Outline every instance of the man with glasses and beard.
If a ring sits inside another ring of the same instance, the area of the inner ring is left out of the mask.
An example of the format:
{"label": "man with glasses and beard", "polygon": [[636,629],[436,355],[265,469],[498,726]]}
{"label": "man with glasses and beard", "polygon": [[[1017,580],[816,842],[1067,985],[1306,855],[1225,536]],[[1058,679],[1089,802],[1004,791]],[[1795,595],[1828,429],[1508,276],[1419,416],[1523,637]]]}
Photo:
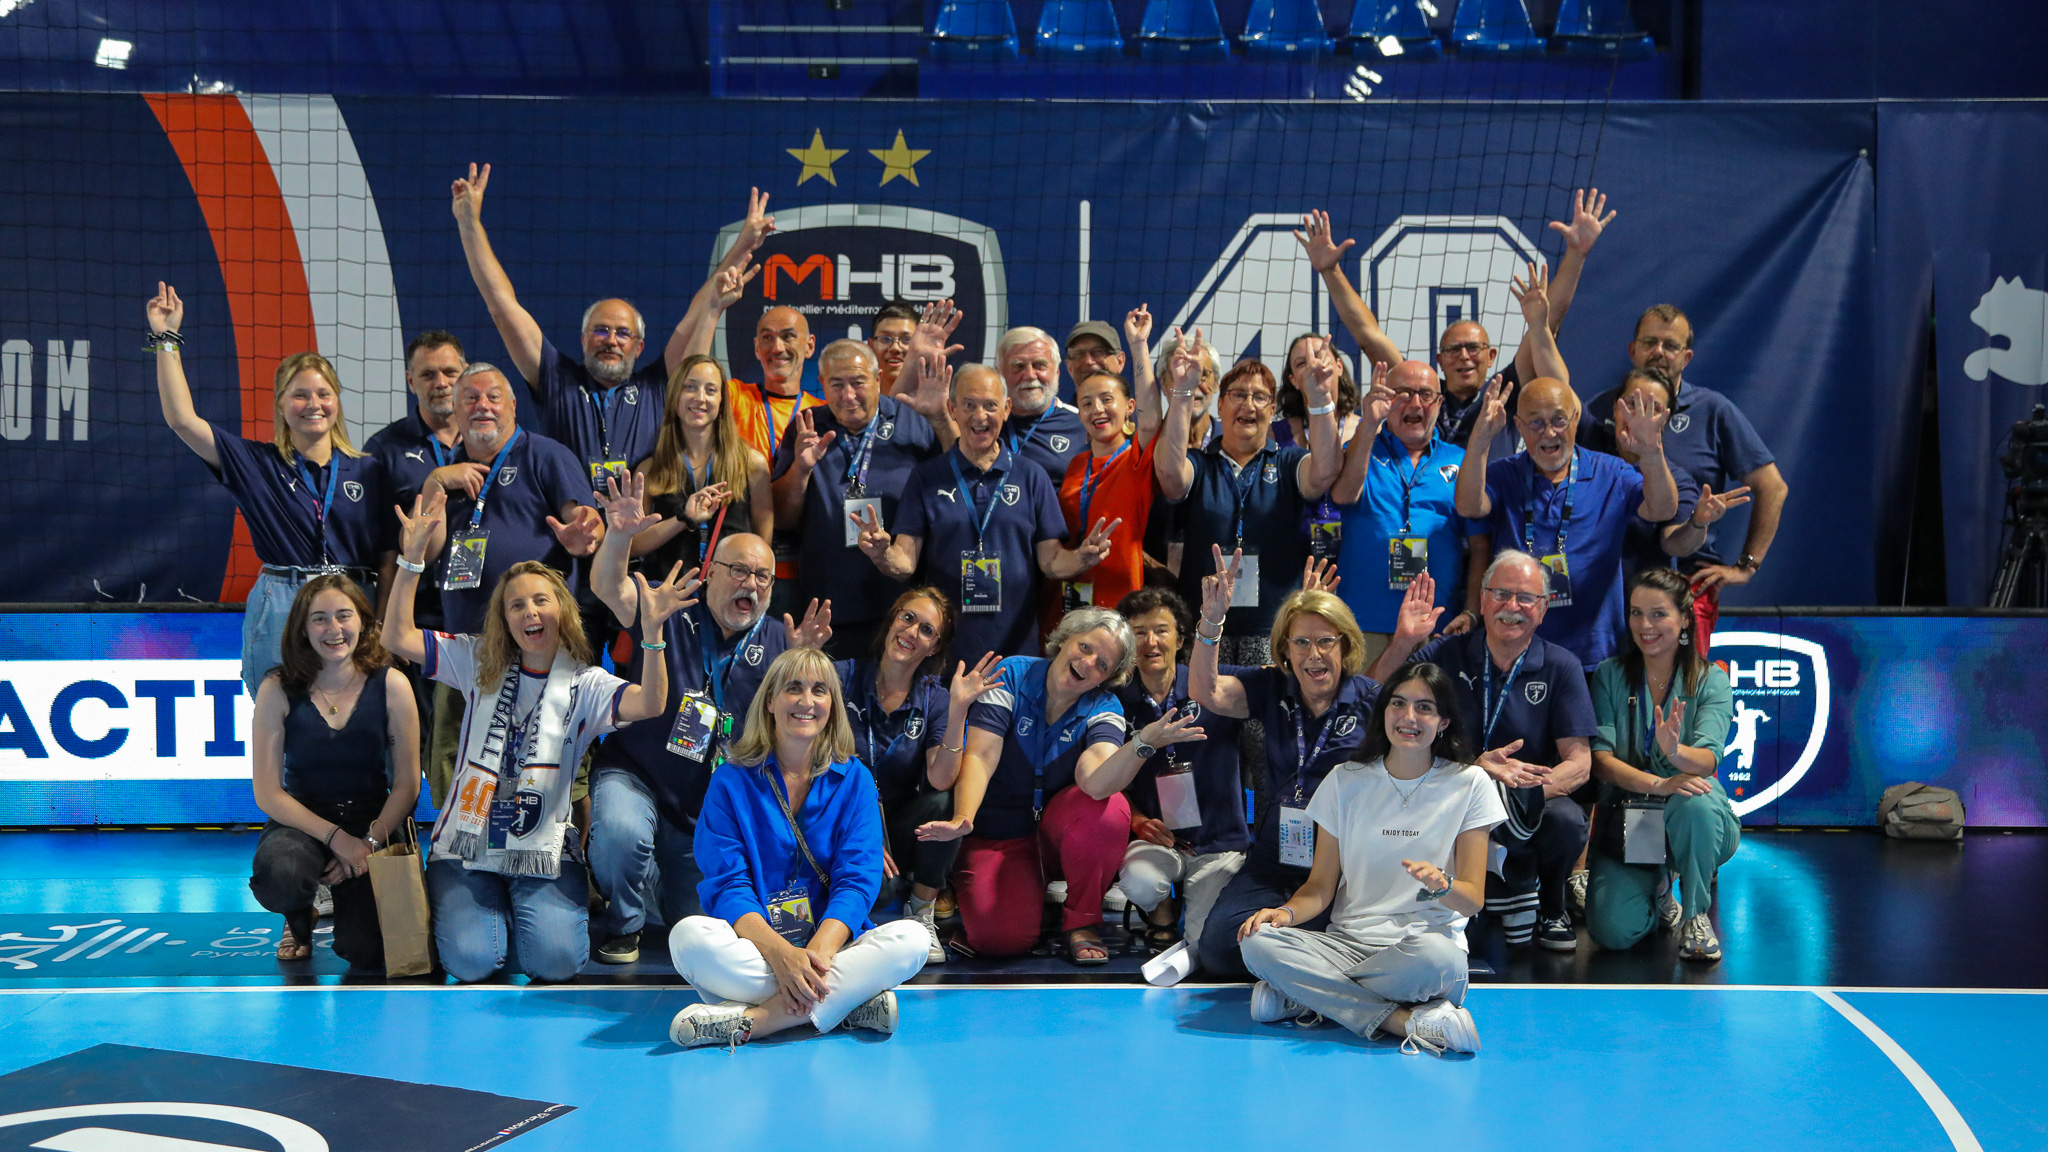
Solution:
{"label": "man with glasses and beard", "polygon": [[1483,629],[1428,640],[1443,609],[1435,604],[1434,582],[1425,571],[1407,589],[1393,639],[1366,675],[1376,679],[1399,679],[1398,670],[1407,663],[1436,663],[1455,682],[1472,741],[1482,751],[1477,763],[1498,783],[1510,818],[1493,832],[1501,884],[1487,884],[1485,908],[1469,931],[1475,954],[1487,956],[1501,972],[1507,946],[1526,946],[1532,939],[1549,951],[1575,950],[1578,938],[1565,909],[1568,875],[1587,841],[1588,818],[1569,795],[1591,777],[1591,739],[1598,727],[1585,677],[1575,654],[1539,635],[1551,589],[1549,570],[1528,553],[1510,549],[1498,553],[1481,578]]}

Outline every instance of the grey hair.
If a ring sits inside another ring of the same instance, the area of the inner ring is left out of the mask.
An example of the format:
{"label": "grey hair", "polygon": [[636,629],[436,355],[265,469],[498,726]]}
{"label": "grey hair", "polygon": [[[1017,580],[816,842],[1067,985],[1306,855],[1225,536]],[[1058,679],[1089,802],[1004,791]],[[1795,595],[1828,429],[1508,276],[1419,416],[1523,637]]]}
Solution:
{"label": "grey hair", "polygon": [[592,316],[599,305],[615,299],[626,306],[631,314],[635,332],[635,338],[644,341],[645,335],[645,321],[639,310],[628,301],[621,298],[607,298],[592,303],[586,310],[582,317],[579,335],[588,331]]}
{"label": "grey hair", "polygon": [[497,374],[509,381],[501,369],[488,362],[475,361],[468,364],[459,375],[456,382],[458,386],[464,381],[472,377],[484,374]]}
{"label": "grey hair", "polygon": [[1550,569],[1530,553],[1514,549],[1508,549],[1496,553],[1483,574],[1481,586],[1490,586],[1497,571],[1506,564],[1527,562],[1539,573],[1546,597],[1552,592],[1552,573]]}
{"label": "grey hair", "polygon": [[817,362],[822,367],[827,361],[850,356],[859,359],[870,374],[875,375],[879,373],[879,361],[872,349],[865,342],[848,338],[837,340],[828,345],[817,357]]}
{"label": "grey hair", "polygon": [[1001,375],[995,368],[983,364],[973,363],[963,365],[955,371],[948,385],[948,401],[958,402],[958,388],[970,371],[989,373],[1000,387],[1003,383]]}
{"label": "grey hair", "polygon": [[1105,684],[1109,688],[1121,687],[1129,681],[1135,666],[1135,639],[1127,619],[1110,608],[1087,606],[1067,613],[1047,638],[1044,649],[1047,658],[1055,658],[1064,643],[1076,636],[1099,629],[1108,631],[1120,648],[1120,656]]}
{"label": "grey hair", "polygon": [[1053,360],[1057,362],[1060,358],[1060,345],[1048,332],[1036,327],[1023,326],[1009,329],[999,341],[997,352],[997,366],[1005,362],[1013,349],[1033,343],[1044,342],[1051,351]]}
{"label": "grey hair", "polygon": [[[1158,348],[1154,358],[1154,377],[1158,387],[1163,389],[1169,386],[1171,381],[1171,361],[1180,343],[1180,338],[1169,334]],[[1205,368],[1220,379],[1220,366],[1214,346],[1205,342],[1200,349],[1198,355]]]}

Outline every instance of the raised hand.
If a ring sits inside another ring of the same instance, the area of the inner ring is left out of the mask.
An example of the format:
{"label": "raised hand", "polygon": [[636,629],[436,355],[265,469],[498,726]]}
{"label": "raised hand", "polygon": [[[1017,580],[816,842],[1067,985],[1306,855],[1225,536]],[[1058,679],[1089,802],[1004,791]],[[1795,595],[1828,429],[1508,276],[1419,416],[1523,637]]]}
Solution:
{"label": "raised hand", "polygon": [[795,428],[796,442],[795,450],[797,465],[807,472],[816,467],[838,435],[835,431],[828,431],[821,435],[815,430],[814,409],[805,409],[799,412]]}
{"label": "raised hand", "polygon": [[1395,401],[1394,394],[1388,383],[1392,366],[1382,362],[1374,362],[1370,389],[1364,400],[1364,420],[1375,428],[1383,427],[1390,415]]}
{"label": "raised hand", "polygon": [[1478,766],[1494,779],[1511,787],[1524,788],[1540,785],[1550,773],[1550,768],[1531,764],[1513,758],[1513,754],[1523,746],[1523,741],[1518,739],[1503,747],[1482,752],[1477,761]]}
{"label": "raised hand", "polygon": [[800,625],[786,612],[783,617],[788,647],[822,649],[832,636],[831,621],[833,608],[829,599],[821,601],[814,598],[810,602]]}
{"label": "raised hand", "polygon": [[569,554],[578,557],[587,557],[594,553],[602,537],[604,518],[596,509],[586,505],[577,505],[566,522],[551,516],[546,518],[548,526]]}
{"label": "raised hand", "polygon": [[1092,530],[1075,550],[1083,559],[1085,568],[1092,568],[1107,557],[1113,546],[1113,534],[1123,521],[1119,518],[1112,521],[1105,518],[1098,518]]}
{"label": "raised hand", "polygon": [[774,217],[766,212],[770,194],[762,192],[757,188],[750,188],[748,208],[741,231],[727,257],[729,261],[736,255],[748,258],[769,235],[775,234],[776,228]]}
{"label": "raised hand", "polygon": [[1310,371],[1306,379],[1297,382],[1302,385],[1303,396],[1309,407],[1324,407],[1332,402],[1338,388],[1338,366],[1330,336],[1311,339],[1311,352]]}
{"label": "raised hand", "polygon": [[146,303],[146,315],[150,332],[155,335],[168,331],[175,333],[181,330],[184,306],[175,289],[159,280],[158,293]]}
{"label": "raised hand", "polygon": [[954,715],[964,715],[966,710],[982,695],[993,681],[996,667],[1000,662],[1000,658],[995,652],[989,652],[970,670],[963,661],[959,663],[955,676],[949,688],[949,701]]}
{"label": "raised hand", "polygon": [[1654,708],[1655,722],[1654,735],[1657,745],[1667,758],[1675,755],[1681,735],[1685,704],[1684,699],[1671,699],[1668,709],[1660,706]]}
{"label": "raised hand", "polygon": [[1294,232],[1314,270],[1320,273],[1336,267],[1345,252],[1355,244],[1355,240],[1347,239],[1338,244],[1334,242],[1328,211],[1316,210],[1305,215],[1302,220],[1302,230]]}
{"label": "raised hand", "polygon": [[490,174],[490,164],[484,164],[480,171],[477,164],[471,162],[467,178],[458,178],[451,183],[452,213],[459,224],[472,224],[480,220],[481,204]]}
{"label": "raised hand", "polygon": [[1128,313],[1125,321],[1124,330],[1128,342],[1134,350],[1145,347],[1152,331],[1153,319],[1146,303],[1142,303]]}
{"label": "raised hand", "polygon": [[964,345],[951,345],[947,344],[964,318],[964,312],[957,308],[951,299],[929,302],[924,309],[917,327],[913,332],[908,352],[908,356],[921,358],[929,353],[936,352],[942,360],[964,350]]}
{"label": "raised hand", "polygon": [[1201,330],[1197,328],[1189,335],[1184,335],[1178,327],[1173,330],[1175,347],[1168,364],[1168,370],[1172,383],[1172,392],[1176,397],[1185,398],[1194,396],[1199,388],[1202,366],[1200,351]]}
{"label": "raised hand", "polygon": [[428,544],[445,523],[446,492],[438,486],[430,486],[415,497],[412,515],[408,516],[402,507],[393,506],[401,526],[400,542],[402,555],[411,562],[425,562]]}
{"label": "raised hand", "polygon": [[1749,502],[1751,489],[1745,485],[1717,495],[1708,485],[1702,485],[1701,494],[1691,519],[1696,527],[1705,527],[1716,522],[1734,508]]}
{"label": "raised hand", "polygon": [[1615,219],[1617,212],[1606,210],[1606,197],[1596,188],[1589,191],[1583,189],[1575,191],[1573,217],[1569,224],[1556,221],[1550,222],[1548,227],[1562,235],[1569,249],[1577,252],[1582,256],[1590,252],[1607,225]]}
{"label": "raised hand", "polygon": [[1481,444],[1488,443],[1508,422],[1507,399],[1510,388],[1508,381],[1501,375],[1496,375],[1489,382],[1482,395],[1480,411],[1475,418],[1468,442]]}
{"label": "raised hand", "polygon": [[941,350],[935,349],[922,356],[911,356],[906,359],[906,366],[914,366],[916,377],[914,389],[905,399],[913,409],[933,423],[943,420],[954,374],[954,369]]}
{"label": "raised hand", "polygon": [[1341,581],[1335,562],[1309,556],[1304,565],[1301,586],[1302,590],[1334,592]]}
{"label": "raised hand", "polygon": [[872,560],[880,564],[880,557],[891,545],[893,537],[882,527],[878,509],[871,505],[855,513],[855,519],[860,528],[858,543],[860,550]]}
{"label": "raised hand", "polygon": [[1661,453],[1661,434],[1668,412],[1663,402],[1643,391],[1636,391],[1623,396],[1618,405],[1616,425],[1616,437],[1618,446],[1629,455],[1638,456]]}
{"label": "raised hand", "polygon": [[1393,644],[1399,645],[1418,646],[1430,637],[1444,609],[1435,604],[1435,582],[1429,572],[1423,571],[1410,580],[1397,614]]}
{"label": "raised hand", "polygon": [[1211,621],[1221,621],[1225,619],[1234,595],[1235,585],[1239,576],[1242,558],[1242,549],[1233,551],[1227,563],[1219,545],[1212,544],[1215,573],[1202,579],[1202,618]]}
{"label": "raised hand", "polygon": [[718,509],[730,502],[731,493],[730,486],[724,482],[717,482],[698,489],[685,502],[684,517],[699,526],[710,523],[716,515]]}
{"label": "raised hand", "polygon": [[1548,324],[1549,302],[1548,292],[1549,276],[1546,263],[1532,262],[1527,265],[1528,275],[1526,280],[1519,276],[1511,277],[1510,293],[1520,307],[1529,330],[1534,331]]}
{"label": "raised hand", "polygon": [[742,298],[745,286],[759,274],[762,266],[752,265],[750,255],[737,265],[730,265],[720,270],[717,276],[716,290],[718,298],[718,307],[722,310],[730,308]]}
{"label": "raised hand", "polygon": [[1168,711],[1139,731],[1138,739],[1155,748],[1186,742],[1198,742],[1207,740],[1205,732],[1198,724],[1198,717],[1191,714],[1184,714],[1181,709],[1175,708]]}
{"label": "raised hand", "polygon": [[646,513],[644,503],[646,476],[636,472],[626,473],[624,486],[620,484],[618,475],[607,474],[605,491],[596,494],[603,511],[609,532],[632,536],[659,523],[662,517]]}
{"label": "raised hand", "polygon": [[697,593],[701,586],[701,569],[694,568],[684,574],[682,564],[679,560],[671,568],[665,579],[659,584],[650,585],[643,573],[635,572],[632,576],[640,607],[639,620],[645,636],[652,638],[660,635],[662,625],[671,616],[697,603]]}

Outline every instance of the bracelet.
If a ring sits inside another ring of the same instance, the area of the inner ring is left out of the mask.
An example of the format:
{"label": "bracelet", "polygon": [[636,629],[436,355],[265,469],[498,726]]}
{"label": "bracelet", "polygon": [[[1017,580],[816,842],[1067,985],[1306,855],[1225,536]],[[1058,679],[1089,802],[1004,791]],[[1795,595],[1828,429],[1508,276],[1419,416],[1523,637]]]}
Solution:
{"label": "bracelet", "polygon": [[647,650],[656,651],[661,651],[666,649],[668,645],[665,639],[660,641],[650,642],[643,639],[640,643],[640,647]]}
{"label": "bracelet", "polygon": [[401,555],[396,560],[397,567],[405,571],[417,574],[424,573],[427,565],[423,562],[415,562]]}
{"label": "bracelet", "polygon": [[965,748],[964,733],[962,745],[957,748],[941,743],[941,750],[958,755],[964,755]]}
{"label": "bracelet", "polygon": [[1221,634],[1219,630],[1218,635],[1213,637],[1202,634],[1198,629],[1196,636],[1197,642],[1215,647],[1220,642]]}
{"label": "bracelet", "polygon": [[1319,416],[1334,413],[1337,407],[1336,403],[1333,401],[1323,406],[1311,406],[1306,408],[1306,411],[1309,416]]}
{"label": "bracelet", "polygon": [[335,824],[327,835],[323,841],[323,846],[330,848],[335,835],[341,831],[339,825]]}
{"label": "bracelet", "polygon": [[1293,926],[1298,922],[1298,918],[1291,906],[1283,905],[1277,910],[1286,912],[1289,916],[1289,927]]}
{"label": "bracelet", "polygon": [[159,333],[153,332],[148,334],[142,351],[149,352],[165,350],[179,351],[184,341],[180,333],[170,330]]}

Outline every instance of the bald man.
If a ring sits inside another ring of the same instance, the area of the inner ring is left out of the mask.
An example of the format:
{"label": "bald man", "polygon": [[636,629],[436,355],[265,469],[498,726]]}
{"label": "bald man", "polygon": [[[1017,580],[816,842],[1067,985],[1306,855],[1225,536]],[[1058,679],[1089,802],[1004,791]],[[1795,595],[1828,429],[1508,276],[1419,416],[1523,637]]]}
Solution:
{"label": "bald man", "polygon": [[1616,438],[1619,446],[1638,458],[1634,467],[1618,457],[1577,446],[1581,404],[1567,383],[1540,376],[1523,387],[1516,402],[1516,426],[1527,448],[1504,460],[1488,462],[1490,443],[1507,422],[1507,382],[1486,389],[1456,486],[1456,509],[1465,519],[1486,524],[1496,549],[1517,548],[1534,556],[1551,571],[1549,606],[1538,634],[1572,652],[1589,673],[1615,651],[1624,623],[1623,548],[1629,517],[1638,517],[1654,531],[1677,514],[1679,497],[1661,442],[1667,410],[1643,392],[1629,394],[1617,412]]}

